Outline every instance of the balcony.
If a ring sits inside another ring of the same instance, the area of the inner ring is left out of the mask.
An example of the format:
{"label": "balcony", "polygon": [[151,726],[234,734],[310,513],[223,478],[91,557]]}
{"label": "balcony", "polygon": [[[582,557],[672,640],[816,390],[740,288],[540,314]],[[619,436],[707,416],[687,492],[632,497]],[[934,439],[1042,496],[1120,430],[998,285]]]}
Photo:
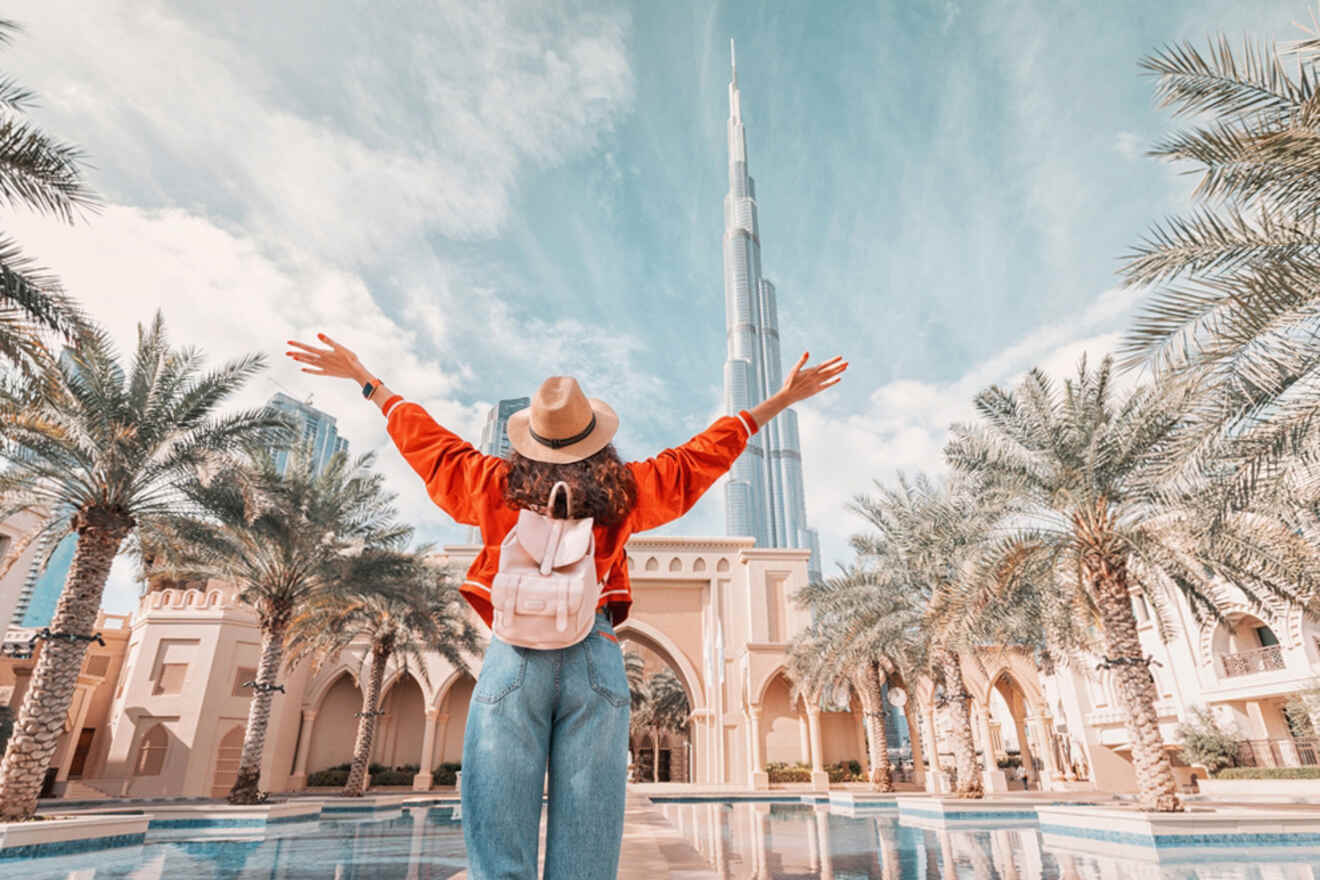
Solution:
{"label": "balcony", "polygon": [[1284,669],[1285,666],[1281,648],[1278,644],[1237,653],[1219,655],[1226,678]]}
{"label": "balcony", "polygon": [[1240,747],[1238,758],[1239,765],[1253,767],[1291,767],[1320,765],[1320,738],[1310,737],[1306,738],[1262,740],[1252,740],[1243,742]]}

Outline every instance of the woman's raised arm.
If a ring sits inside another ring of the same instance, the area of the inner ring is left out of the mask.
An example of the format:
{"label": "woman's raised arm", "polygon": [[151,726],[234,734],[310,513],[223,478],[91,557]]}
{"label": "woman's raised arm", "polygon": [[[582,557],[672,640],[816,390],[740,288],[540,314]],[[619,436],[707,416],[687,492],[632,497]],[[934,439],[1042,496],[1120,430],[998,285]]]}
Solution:
{"label": "woman's raised arm", "polygon": [[479,510],[505,462],[500,458],[483,454],[455,434],[436,423],[419,404],[404,401],[364,367],[353,352],[322,333],[317,337],[330,348],[324,349],[290,340],[289,344],[299,350],[285,352],[291,359],[307,365],[301,371],[314,375],[353,379],[362,390],[369,381],[373,385],[369,398],[387,417],[387,430],[403,457],[422,479],[432,500],[459,523],[479,526]]}

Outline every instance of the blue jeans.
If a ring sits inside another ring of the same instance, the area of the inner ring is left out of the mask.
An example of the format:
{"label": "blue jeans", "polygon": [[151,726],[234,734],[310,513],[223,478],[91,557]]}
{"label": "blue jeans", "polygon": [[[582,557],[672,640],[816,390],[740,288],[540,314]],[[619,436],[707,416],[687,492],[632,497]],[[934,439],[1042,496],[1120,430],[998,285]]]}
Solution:
{"label": "blue jeans", "polygon": [[461,795],[462,823],[471,880],[536,880],[543,783],[548,763],[548,808],[544,880],[615,880],[622,834],[628,754],[630,695],[619,645],[608,616],[599,611],[591,633],[582,641],[564,649],[540,650],[512,646],[492,636],[472,695],[464,734]]}

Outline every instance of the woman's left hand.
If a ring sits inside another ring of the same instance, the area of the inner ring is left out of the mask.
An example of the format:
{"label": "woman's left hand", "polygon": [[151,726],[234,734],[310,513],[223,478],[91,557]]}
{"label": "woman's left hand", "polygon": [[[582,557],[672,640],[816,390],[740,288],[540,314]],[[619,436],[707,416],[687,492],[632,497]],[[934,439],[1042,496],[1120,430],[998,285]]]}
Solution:
{"label": "woman's left hand", "polygon": [[837,383],[849,364],[838,355],[813,367],[804,368],[809,356],[809,352],[805,352],[792,369],[778,393],[788,406],[802,401]]}
{"label": "woman's left hand", "polygon": [[375,378],[362,364],[354,352],[322,333],[318,333],[317,338],[331,347],[323,349],[292,340],[287,341],[288,345],[301,349],[301,351],[287,351],[286,355],[297,362],[310,365],[303,367],[302,371],[313,375],[353,379],[360,385]]}

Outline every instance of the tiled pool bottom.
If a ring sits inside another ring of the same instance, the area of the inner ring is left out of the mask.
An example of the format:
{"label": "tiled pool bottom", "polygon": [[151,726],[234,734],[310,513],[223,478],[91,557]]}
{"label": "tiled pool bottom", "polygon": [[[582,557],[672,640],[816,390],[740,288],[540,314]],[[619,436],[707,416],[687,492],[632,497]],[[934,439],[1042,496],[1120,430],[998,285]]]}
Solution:
{"label": "tiled pool bottom", "polygon": [[782,880],[808,878],[827,880],[1088,880],[1298,880],[1320,880],[1320,847],[1301,846],[1266,852],[1229,841],[1157,851],[1137,849],[1119,854],[1105,853],[1081,838],[1074,843],[1044,840],[1034,823],[1004,822],[997,827],[938,828],[934,823],[899,821],[896,809],[831,810],[827,805],[710,801],[702,803],[661,803],[656,806],[689,844],[698,850],[721,880]]}
{"label": "tiled pool bottom", "polygon": [[0,862],[0,880],[176,880],[359,880],[444,880],[467,868],[461,826],[450,806],[390,812],[368,819],[325,820],[274,826],[261,832],[259,839],[219,840],[200,837],[202,832],[177,829],[149,834],[147,843],[73,855]]}

